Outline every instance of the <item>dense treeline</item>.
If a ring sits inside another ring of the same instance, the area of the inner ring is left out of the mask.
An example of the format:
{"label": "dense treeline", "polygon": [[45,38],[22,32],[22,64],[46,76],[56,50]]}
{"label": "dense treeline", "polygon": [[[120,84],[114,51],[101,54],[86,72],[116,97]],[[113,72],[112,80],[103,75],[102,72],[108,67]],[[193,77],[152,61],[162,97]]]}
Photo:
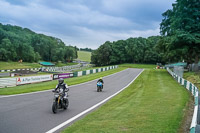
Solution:
{"label": "dense treeline", "polygon": [[160,38],[160,36],[151,36],[153,37],[143,38],[142,37],[136,38],[130,38],[126,40],[120,40],[115,42],[111,42],[107,41],[96,50],[93,50],[91,59],[93,63],[100,66],[102,65],[106,65],[124,63],[151,63],[164,62],[164,61],[161,54],[157,51],[157,44]]}
{"label": "dense treeline", "polygon": [[199,0],[178,0],[172,5],[173,9],[168,10],[162,14],[163,19],[160,25],[160,30],[161,36],[145,38],[130,38],[124,41],[120,40],[116,42],[110,43],[112,42],[106,42],[102,45],[96,50],[92,54],[92,62],[98,65],[104,65],[122,63],[126,62],[139,63],[156,63],[154,62],[171,63],[185,60],[188,64],[193,63],[197,64],[199,62],[200,50],[200,7]]}
{"label": "dense treeline", "polygon": [[56,62],[58,61],[67,62],[71,61],[75,58],[77,58],[77,47],[67,46],[60,39],[48,36],[41,34],[37,34],[34,32],[26,28],[22,28],[18,26],[6,25],[2,25],[0,22],[0,61],[17,61],[22,60],[28,62],[36,62],[40,60]]}
{"label": "dense treeline", "polygon": [[80,51],[85,51],[90,52],[94,51],[90,48],[80,48]]}

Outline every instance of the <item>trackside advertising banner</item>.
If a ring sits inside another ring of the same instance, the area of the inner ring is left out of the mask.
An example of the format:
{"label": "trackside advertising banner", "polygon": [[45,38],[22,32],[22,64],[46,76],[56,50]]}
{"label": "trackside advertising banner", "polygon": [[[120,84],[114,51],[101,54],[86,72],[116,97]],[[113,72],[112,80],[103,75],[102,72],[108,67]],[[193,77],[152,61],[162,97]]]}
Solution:
{"label": "trackside advertising banner", "polygon": [[64,79],[65,78],[69,78],[73,77],[73,73],[64,73],[60,74],[54,74],[53,77],[54,80],[62,78]]}
{"label": "trackside advertising banner", "polygon": [[53,75],[52,74],[50,75],[44,75],[38,76],[24,77],[18,77],[17,80],[17,85],[19,85],[33,83],[39,82],[52,80],[53,79]]}

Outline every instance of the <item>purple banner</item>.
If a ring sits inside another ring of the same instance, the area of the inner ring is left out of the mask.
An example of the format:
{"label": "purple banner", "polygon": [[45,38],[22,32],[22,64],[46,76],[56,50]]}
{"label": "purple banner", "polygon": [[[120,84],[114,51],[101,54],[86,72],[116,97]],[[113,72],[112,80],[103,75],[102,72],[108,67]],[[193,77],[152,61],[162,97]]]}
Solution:
{"label": "purple banner", "polygon": [[61,74],[54,74],[53,77],[54,81],[56,79],[64,78],[62,79],[69,78],[73,77],[73,73],[63,73]]}

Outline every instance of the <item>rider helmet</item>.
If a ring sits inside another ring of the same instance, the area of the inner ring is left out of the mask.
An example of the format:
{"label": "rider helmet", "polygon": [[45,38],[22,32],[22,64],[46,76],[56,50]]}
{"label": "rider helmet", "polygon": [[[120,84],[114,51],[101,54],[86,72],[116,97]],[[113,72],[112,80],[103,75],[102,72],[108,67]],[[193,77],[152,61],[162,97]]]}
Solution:
{"label": "rider helmet", "polygon": [[58,80],[59,84],[61,84],[65,81],[63,80],[65,79],[61,78]]}

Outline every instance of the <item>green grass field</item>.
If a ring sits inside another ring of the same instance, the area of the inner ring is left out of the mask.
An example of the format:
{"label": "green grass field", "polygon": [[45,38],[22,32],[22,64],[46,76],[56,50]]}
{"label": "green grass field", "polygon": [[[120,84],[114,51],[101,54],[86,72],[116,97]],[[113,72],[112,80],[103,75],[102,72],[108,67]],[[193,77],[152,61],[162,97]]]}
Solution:
{"label": "green grass field", "polygon": [[59,62],[55,64],[56,67],[60,67],[73,65],[77,65],[79,63],[63,63]]}
{"label": "green grass field", "polygon": [[151,69],[156,68],[156,65],[150,64],[120,64],[122,65],[118,65],[122,67],[133,68],[140,68]]}
{"label": "green grass field", "polygon": [[23,63],[15,62],[4,62],[0,61],[0,70],[11,69],[16,69],[31,68],[37,68],[41,67],[41,65],[37,63],[33,63],[21,62]]}
{"label": "green grass field", "polygon": [[185,88],[181,86],[168,74],[166,70],[160,70],[146,69],[132,84],[118,95],[99,108],[99,109],[91,113],[64,130],[63,133],[73,132],[74,133],[119,133],[123,132],[130,133],[173,133],[182,132],[180,130],[182,121],[184,118],[184,111],[187,110],[187,105],[190,98],[191,98],[189,92],[187,92]]}
{"label": "green grass field", "polygon": [[78,51],[78,59],[82,61],[92,62],[91,61],[91,52],[82,51]]}

